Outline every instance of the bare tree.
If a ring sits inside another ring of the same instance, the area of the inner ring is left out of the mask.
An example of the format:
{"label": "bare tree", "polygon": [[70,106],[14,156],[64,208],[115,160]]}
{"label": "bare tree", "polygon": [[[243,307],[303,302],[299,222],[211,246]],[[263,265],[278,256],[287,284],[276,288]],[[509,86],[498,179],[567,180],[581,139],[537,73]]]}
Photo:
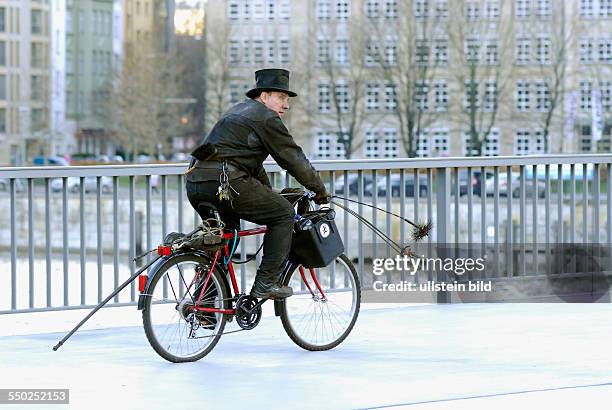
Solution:
{"label": "bare tree", "polygon": [[482,10],[486,15],[481,16],[481,10],[468,8],[475,4],[461,1],[452,4],[451,14],[457,17],[458,23],[453,25],[449,32],[450,45],[456,63],[451,71],[459,85],[465,87],[464,110],[459,109],[452,111],[458,123],[469,131],[469,145],[468,156],[478,156],[483,154],[488,140],[502,110],[503,97],[511,80],[514,66],[511,30],[511,19],[499,19],[500,11],[507,7],[505,1],[501,0],[497,11],[490,9]]}
{"label": "bare tree", "polygon": [[207,94],[205,112],[206,118],[205,123],[205,128],[214,124],[220,119],[223,113],[227,110],[229,102],[229,85],[231,78],[231,72],[232,64],[236,64],[236,61],[232,61],[231,50],[232,44],[230,43],[232,24],[205,24],[206,47],[205,56],[206,96]]}
{"label": "bare tree", "polygon": [[436,68],[444,63],[444,56],[447,52],[446,39],[447,15],[443,10],[429,9],[427,3],[410,0],[400,3],[400,9],[398,14],[393,20],[381,15],[369,19],[368,24],[378,41],[374,46],[379,73],[386,83],[395,85],[397,106],[393,113],[399,124],[399,130],[402,143],[408,156],[412,157],[416,156],[416,137],[435,120],[435,115],[428,115],[430,110],[425,106],[424,101],[429,98],[430,85],[436,74]]}

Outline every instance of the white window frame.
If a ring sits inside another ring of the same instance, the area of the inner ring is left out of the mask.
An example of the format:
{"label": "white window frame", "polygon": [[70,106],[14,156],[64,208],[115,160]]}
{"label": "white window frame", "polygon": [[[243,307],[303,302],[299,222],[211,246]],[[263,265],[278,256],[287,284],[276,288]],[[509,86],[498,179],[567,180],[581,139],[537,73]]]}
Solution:
{"label": "white window frame", "polygon": [[335,157],[335,152],[334,135],[328,131],[317,130],[315,133],[315,140],[314,138],[315,145],[314,150],[316,158],[323,159],[330,159]]}
{"label": "white window frame", "polygon": [[331,59],[330,50],[330,39],[321,37],[317,39],[317,64],[321,66],[325,65],[330,64],[330,57]]}
{"label": "white window frame", "polygon": [[420,130],[420,132],[416,132],[414,140],[415,142],[415,153],[417,157],[430,157],[430,148],[429,129],[425,128]]}
{"label": "white window frame", "polygon": [[397,87],[398,87],[396,83],[387,82],[384,86],[385,98],[385,112],[395,112],[398,106]]}
{"label": "white window frame", "polygon": [[516,17],[520,18],[524,18],[529,17],[530,13],[530,0],[515,0],[515,7]]}
{"label": "white window frame", "polygon": [[317,105],[319,113],[330,113],[332,108],[331,85],[326,83],[319,83],[317,86]]}
{"label": "white window frame", "polygon": [[342,66],[346,66],[350,64],[350,41],[347,39],[337,39],[335,49],[335,61],[336,65]]}
{"label": "white window frame", "polygon": [[398,15],[398,0],[384,0],[385,12],[385,18],[388,20],[393,20],[397,19]]}
{"label": "white window frame", "polygon": [[526,37],[520,37],[516,39],[515,50],[516,54],[515,59],[516,57],[516,64],[521,65],[525,65],[530,64],[532,60],[531,51],[531,39]]}
{"label": "white window frame", "polygon": [[338,109],[341,113],[345,113],[349,112],[350,106],[350,98],[351,98],[350,94],[349,85],[343,80],[337,80],[335,86],[335,90],[336,98]]}
{"label": "white window frame", "polygon": [[439,65],[446,65],[448,62],[448,39],[444,38],[438,38],[434,40],[433,50],[433,54],[434,64]]}
{"label": "white window frame", "polygon": [[279,59],[281,64],[288,64],[290,60],[291,52],[290,43],[289,39],[283,38],[285,39],[280,39],[279,44]]}
{"label": "white window frame", "polygon": [[380,152],[380,140],[379,136],[380,134],[379,130],[375,129],[367,129],[364,134],[364,150],[363,154],[365,158],[380,158],[381,153]]}
{"label": "white window frame", "polygon": [[480,1],[469,0],[471,1],[465,1],[465,13],[466,21],[478,21],[480,18]]}
{"label": "white window frame", "polygon": [[531,99],[531,83],[527,80],[520,79],[516,81],[515,99],[516,103],[515,107],[516,111],[521,112],[530,112],[532,108]]}
{"label": "white window frame", "polygon": [[259,22],[263,21],[266,13],[265,12],[265,4],[264,0],[253,0],[253,21],[255,21]]}
{"label": "white window frame", "polygon": [[430,150],[431,155],[436,157],[447,156],[450,154],[450,144],[449,129],[444,127],[434,128],[430,129],[431,135],[431,152]]}
{"label": "white window frame", "polygon": [[486,64],[492,66],[499,64],[499,43],[497,38],[491,38],[486,41],[484,45],[485,59],[484,59]]}
{"label": "white window frame", "polygon": [[263,39],[254,39],[253,42],[253,63],[257,65],[263,65],[264,63],[264,43]]}
{"label": "white window frame", "polygon": [[580,79],[578,85],[579,83],[580,104],[580,108],[582,111],[591,112],[592,108],[592,99],[593,81],[589,79]]}
{"label": "white window frame", "polygon": [[551,63],[552,47],[552,40],[549,35],[539,35],[536,40],[536,59],[540,65],[541,64],[546,65]]}
{"label": "white window frame", "polygon": [[536,11],[536,15],[541,18],[549,18],[551,15],[551,0],[536,0],[537,2]]}
{"label": "white window frame", "polygon": [[336,15],[336,19],[339,21],[349,21],[351,13],[351,2],[348,0],[337,0],[335,1],[336,9],[335,8]]}
{"label": "white window frame", "polygon": [[500,13],[500,5],[499,0],[488,0],[485,2],[484,11],[484,18],[491,21],[496,21],[499,19]]}
{"label": "white window frame", "polygon": [[428,4],[429,0],[414,0],[413,6],[414,8],[414,15],[416,19],[425,19],[429,17],[429,13]]}
{"label": "white window frame", "polygon": [[598,42],[598,61],[601,63],[608,64],[612,63],[612,38],[600,38]]}
{"label": "white window frame", "polygon": [[330,20],[331,18],[331,1],[329,0],[317,0],[316,7],[316,11],[317,19],[320,20]]}
{"label": "white window frame", "polygon": [[593,19],[594,15],[594,10],[595,6],[594,4],[594,0],[579,0],[579,14],[581,18],[586,19]]}
{"label": "white window frame", "polygon": [[542,80],[538,80],[534,82],[535,88],[535,99],[536,101],[535,110],[539,112],[547,112],[550,108],[552,103],[551,98],[550,88],[548,82]]}
{"label": "white window frame", "polygon": [[477,154],[477,150],[471,146],[471,135],[469,131],[467,130],[463,130],[461,134],[462,136],[462,143],[463,155],[466,156],[473,156]]}
{"label": "white window frame", "polygon": [[370,113],[374,112],[378,112],[380,109],[380,84],[376,83],[366,83],[365,100],[365,110]]}
{"label": "white window frame", "polygon": [[268,43],[267,54],[267,63],[269,64],[273,64],[277,62],[276,42],[277,41],[273,39],[269,39],[267,43]]}
{"label": "white window frame", "polygon": [[486,138],[486,141],[483,142],[482,151],[483,156],[500,156],[500,142],[501,136],[499,128],[492,128]]}
{"label": "white window frame", "polygon": [[438,0],[436,1],[435,10],[435,14],[436,18],[443,21],[448,20],[448,0]]}
{"label": "white window frame", "polygon": [[417,110],[422,111],[429,111],[429,82],[426,80],[416,80],[414,86],[415,88],[414,93],[414,97],[415,101],[414,102]]}
{"label": "white window frame", "polygon": [[378,0],[366,0],[364,5],[365,9],[365,14],[368,19],[378,19],[380,16],[380,1]]}
{"label": "white window frame", "polygon": [[612,81],[608,80],[602,80],[599,84],[601,99],[602,104],[602,108],[604,112],[612,112]]}
{"label": "white window frame", "polygon": [[599,5],[599,17],[607,19],[612,17],[612,0],[600,0]]}
{"label": "white window frame", "polygon": [[266,8],[265,13],[269,21],[274,21],[276,17],[276,0],[266,0]]}
{"label": "white window frame", "polygon": [[428,66],[430,59],[431,49],[430,40],[422,38],[416,38],[415,41],[415,63],[420,66]]}
{"label": "white window frame", "polygon": [[393,66],[397,65],[398,61],[397,57],[398,41],[397,37],[387,37],[385,44],[385,52],[384,59],[386,66]]}
{"label": "white window frame", "polygon": [[382,148],[382,158],[397,158],[399,155],[399,139],[398,130],[395,128],[385,128],[381,130]]}
{"label": "white window frame", "polygon": [[373,66],[377,64],[379,60],[380,56],[380,42],[376,39],[371,39],[367,41],[366,45],[365,60],[365,64],[369,66]]}
{"label": "white window frame", "polygon": [[477,36],[470,36],[465,39],[464,44],[464,62],[467,64],[480,64],[481,45],[482,47],[481,39]]}
{"label": "white window frame", "polygon": [[471,92],[468,87],[475,87],[475,100],[474,102],[476,110],[480,109],[481,104],[480,97],[480,82],[477,80],[473,81],[467,80],[464,83],[464,110],[469,111],[471,110],[470,100]]}
{"label": "white window frame", "polygon": [[448,84],[447,80],[438,79],[433,82],[434,102],[435,112],[444,112],[448,111],[449,105],[449,101]]}
{"label": "white window frame", "polygon": [[246,65],[250,65],[251,63],[251,55],[250,46],[251,40],[249,39],[243,39],[242,42],[243,45],[242,50],[242,64]]}
{"label": "white window frame", "polygon": [[279,9],[278,13],[280,21],[286,22],[290,21],[291,17],[291,4],[290,0],[281,0],[279,5]]}
{"label": "white window frame", "polygon": [[529,155],[531,151],[531,130],[527,128],[519,128],[514,130],[514,142],[513,147],[514,155],[520,156]]}
{"label": "white window frame", "polygon": [[594,59],[594,39],[590,38],[582,38],[578,40],[578,48],[579,60],[580,64],[589,64],[593,63]]}
{"label": "white window frame", "polygon": [[239,20],[240,16],[239,1],[237,0],[229,0],[228,3],[227,15],[229,20],[235,21]]}
{"label": "white window frame", "polygon": [[484,91],[483,100],[483,108],[485,112],[493,112],[499,108],[499,94],[497,84],[495,80],[490,79],[485,82],[484,87],[485,87]]}

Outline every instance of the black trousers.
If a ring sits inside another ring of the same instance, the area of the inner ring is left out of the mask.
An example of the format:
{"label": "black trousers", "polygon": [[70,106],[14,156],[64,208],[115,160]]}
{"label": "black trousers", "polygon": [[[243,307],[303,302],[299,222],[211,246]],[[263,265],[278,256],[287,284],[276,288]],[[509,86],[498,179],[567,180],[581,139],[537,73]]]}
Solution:
{"label": "black trousers", "polygon": [[190,182],[186,183],[187,196],[192,206],[203,216],[199,209],[199,202],[206,201],[216,205],[227,229],[240,229],[240,218],[260,225],[266,225],[268,229],[264,236],[263,245],[263,255],[257,273],[258,280],[266,282],[277,281],[289,254],[291,243],[295,212],[290,202],[256,179],[249,177],[244,177],[230,181],[231,186],[240,194],[234,197],[231,207],[228,201],[219,201],[217,193],[219,181]]}

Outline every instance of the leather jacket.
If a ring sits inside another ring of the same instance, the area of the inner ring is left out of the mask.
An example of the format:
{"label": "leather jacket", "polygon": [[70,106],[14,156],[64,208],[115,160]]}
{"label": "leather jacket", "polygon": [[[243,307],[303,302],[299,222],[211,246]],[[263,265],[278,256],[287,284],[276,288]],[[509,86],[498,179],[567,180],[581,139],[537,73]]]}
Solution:
{"label": "leather jacket", "polygon": [[[306,188],[316,193],[326,193],[326,188],[300,147],[295,142],[277,113],[269,109],[262,103],[255,100],[249,99],[230,108],[215,125],[209,134],[201,143],[211,143],[217,149],[219,160],[226,160],[230,166],[230,179],[247,175],[257,179],[267,186],[271,186],[262,163],[269,154],[284,169]],[[214,161],[191,161],[195,168],[187,177],[187,181],[193,182],[219,180],[220,168],[220,162]]]}

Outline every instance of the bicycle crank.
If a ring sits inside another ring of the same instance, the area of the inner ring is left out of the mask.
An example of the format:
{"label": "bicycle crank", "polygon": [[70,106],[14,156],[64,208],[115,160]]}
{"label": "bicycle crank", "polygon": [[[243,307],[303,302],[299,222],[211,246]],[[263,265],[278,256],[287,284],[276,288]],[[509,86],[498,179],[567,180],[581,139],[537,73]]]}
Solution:
{"label": "bicycle crank", "polygon": [[262,316],[261,301],[259,304],[256,298],[249,295],[243,295],[238,298],[235,307],[235,316],[237,324],[244,330],[250,330],[257,326]]}

